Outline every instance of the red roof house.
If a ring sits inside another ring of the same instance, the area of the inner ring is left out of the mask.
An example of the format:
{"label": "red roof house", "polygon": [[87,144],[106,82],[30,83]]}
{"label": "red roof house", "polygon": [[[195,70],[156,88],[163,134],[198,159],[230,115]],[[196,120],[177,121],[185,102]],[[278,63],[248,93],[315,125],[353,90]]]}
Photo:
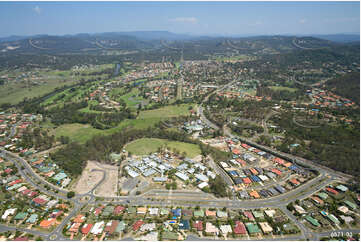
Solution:
{"label": "red roof house", "polygon": [[235,224],[233,229],[235,234],[240,234],[242,235],[247,234],[246,228],[244,224],[243,223],[239,221],[235,221]]}
{"label": "red roof house", "polygon": [[135,231],[136,231],[145,223],[141,220],[139,220],[135,222],[132,227],[134,232]]}

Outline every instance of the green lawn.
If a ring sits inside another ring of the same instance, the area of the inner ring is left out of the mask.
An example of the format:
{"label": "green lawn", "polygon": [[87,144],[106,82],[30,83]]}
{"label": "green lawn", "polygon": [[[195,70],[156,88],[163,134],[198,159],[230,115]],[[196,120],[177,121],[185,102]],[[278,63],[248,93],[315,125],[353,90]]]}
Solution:
{"label": "green lawn", "polygon": [[5,85],[0,88],[0,104],[4,103],[8,103],[15,104],[23,100],[25,98],[23,97],[32,98],[42,96],[53,91],[56,87],[60,87],[66,84],[69,85],[74,83],[76,81],[71,81],[71,80],[64,82],[60,81],[57,79],[49,79],[45,83],[38,86],[34,86],[30,88],[26,88],[24,84],[22,83],[14,83]]}
{"label": "green lawn", "polygon": [[176,149],[180,151],[181,153],[185,152],[187,155],[187,157],[193,158],[196,156],[201,154],[201,151],[198,145],[187,143],[175,141],[170,141],[165,139],[149,138],[142,138],[130,143],[129,144],[125,146],[125,149],[133,154],[138,155],[145,155],[151,153],[157,152],[158,148],[164,145],[166,145],[172,149]]}
{"label": "green lawn", "polygon": [[285,91],[294,92],[298,90],[297,88],[293,88],[281,86],[270,86],[271,89],[277,91]]}
{"label": "green lawn", "polygon": [[57,128],[52,130],[52,134],[56,137],[64,136],[68,136],[71,141],[75,141],[80,143],[84,143],[96,135],[110,135],[114,133],[118,132],[125,128],[146,129],[162,120],[158,118],[154,118],[150,119],[143,120],[135,119],[131,120],[127,119],[123,121],[116,127],[110,129],[104,130],[95,129],[91,125],[77,124],[79,123],[70,124],[66,124],[58,126]]}
{"label": "green lawn", "polygon": [[[58,126],[57,128],[52,130],[52,134],[53,134],[57,137],[63,136],[67,136],[73,141],[84,143],[91,138],[96,135],[110,135],[116,132],[118,132],[125,128],[146,129],[167,118],[179,116],[184,115],[189,115],[189,106],[194,106],[194,104],[183,104],[177,105],[168,106],[153,110],[141,111],[139,117],[136,119],[127,119],[123,121],[117,126],[113,128],[105,130],[94,129],[91,125],[77,124],[66,124]],[[91,110],[85,110],[85,109],[81,111],[93,111]]]}
{"label": "green lawn", "polygon": [[194,107],[196,105],[192,104],[182,104],[178,105],[173,105],[167,106],[157,109],[151,110],[147,110],[140,113],[139,118],[139,119],[158,118],[167,118],[181,116],[190,114],[189,108],[190,106]]}

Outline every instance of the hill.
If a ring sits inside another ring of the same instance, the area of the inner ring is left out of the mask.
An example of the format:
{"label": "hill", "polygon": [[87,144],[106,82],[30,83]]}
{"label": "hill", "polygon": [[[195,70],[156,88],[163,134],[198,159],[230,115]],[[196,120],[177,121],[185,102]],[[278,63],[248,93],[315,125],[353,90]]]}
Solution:
{"label": "hill", "polygon": [[360,73],[358,72],[352,72],[336,78],[330,80],[325,83],[325,87],[330,90],[343,97],[349,98],[350,99],[358,104],[360,104]]}

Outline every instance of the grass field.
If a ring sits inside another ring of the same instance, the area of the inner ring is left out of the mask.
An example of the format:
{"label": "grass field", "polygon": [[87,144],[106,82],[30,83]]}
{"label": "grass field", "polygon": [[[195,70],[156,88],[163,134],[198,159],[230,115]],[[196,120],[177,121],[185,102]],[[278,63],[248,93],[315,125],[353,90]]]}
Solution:
{"label": "grass field", "polygon": [[294,92],[298,90],[297,88],[293,88],[281,86],[270,86],[271,89],[277,91],[285,91]]}
{"label": "grass field", "polygon": [[42,96],[52,91],[57,87],[61,87],[61,86],[73,84],[76,81],[61,81],[57,79],[49,79],[43,84],[29,88],[26,88],[24,83],[14,83],[5,85],[0,88],[0,104],[4,103],[8,103],[15,104],[23,100],[25,98],[23,97],[32,98]]}
{"label": "grass field", "polygon": [[77,124],[79,123],[61,125],[51,131],[51,134],[53,134],[57,137],[64,136],[68,136],[71,141],[75,141],[80,143],[84,143],[96,135],[110,135],[114,133],[118,132],[125,128],[145,129],[157,123],[162,119],[159,118],[153,118],[144,120],[136,119],[131,120],[127,119],[122,122],[116,127],[110,129],[104,130],[95,129],[91,125]]}
{"label": "grass field", "polygon": [[190,113],[189,109],[187,109],[191,106],[193,107],[196,105],[192,104],[181,104],[179,105],[175,105],[167,106],[157,109],[151,110],[147,110],[140,113],[139,118],[139,119],[158,118],[167,118],[180,116],[185,115],[189,115]]}
{"label": "grass field", "polygon": [[187,157],[193,158],[196,156],[201,154],[201,151],[198,145],[187,143],[175,141],[171,141],[163,139],[151,138],[142,138],[130,143],[129,144],[125,146],[125,149],[133,154],[138,155],[145,155],[150,153],[157,152],[158,148],[165,145],[171,148],[172,149],[176,149],[180,151],[181,153],[185,152],[187,155]]}
{"label": "grass field", "polygon": [[[61,125],[51,131],[51,133],[55,135],[55,137],[65,136],[69,137],[71,141],[76,141],[80,143],[84,143],[96,135],[110,135],[116,132],[118,132],[125,128],[133,129],[146,129],[167,118],[190,114],[189,113],[188,106],[194,106],[194,104],[182,104],[180,105],[175,105],[163,107],[159,109],[152,110],[142,111],[137,119],[127,119],[123,121],[117,126],[113,128],[105,130],[99,130],[94,128],[90,125],[78,124],[67,124]],[[81,110],[86,112],[87,110]]]}

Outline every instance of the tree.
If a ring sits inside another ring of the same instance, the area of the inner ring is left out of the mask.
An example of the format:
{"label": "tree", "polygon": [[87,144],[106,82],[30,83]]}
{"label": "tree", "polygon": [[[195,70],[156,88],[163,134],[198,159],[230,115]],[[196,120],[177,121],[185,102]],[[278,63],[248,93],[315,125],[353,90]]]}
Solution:
{"label": "tree", "polygon": [[73,191],[69,191],[67,194],[67,198],[71,198],[75,196],[75,192]]}

